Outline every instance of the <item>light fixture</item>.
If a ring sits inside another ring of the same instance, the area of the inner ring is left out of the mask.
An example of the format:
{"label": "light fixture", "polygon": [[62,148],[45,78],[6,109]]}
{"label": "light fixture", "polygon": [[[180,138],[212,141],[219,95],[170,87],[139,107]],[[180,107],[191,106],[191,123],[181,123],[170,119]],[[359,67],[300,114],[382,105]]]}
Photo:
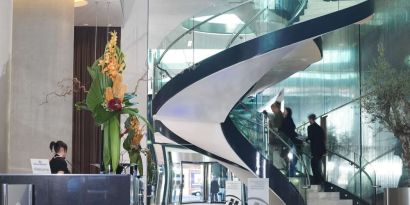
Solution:
{"label": "light fixture", "polygon": [[88,1],[86,0],[74,0],[74,7],[79,7],[86,6],[88,3]]}

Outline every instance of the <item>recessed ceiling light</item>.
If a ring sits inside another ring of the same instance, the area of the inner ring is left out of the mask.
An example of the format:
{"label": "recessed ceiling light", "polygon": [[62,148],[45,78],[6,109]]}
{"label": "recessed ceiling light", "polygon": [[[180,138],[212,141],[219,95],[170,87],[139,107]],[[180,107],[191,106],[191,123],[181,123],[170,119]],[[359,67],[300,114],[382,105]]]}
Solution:
{"label": "recessed ceiling light", "polygon": [[74,7],[79,7],[86,6],[88,3],[88,1],[86,0],[74,0]]}
{"label": "recessed ceiling light", "polygon": [[86,23],[82,25],[87,26],[90,25]]}

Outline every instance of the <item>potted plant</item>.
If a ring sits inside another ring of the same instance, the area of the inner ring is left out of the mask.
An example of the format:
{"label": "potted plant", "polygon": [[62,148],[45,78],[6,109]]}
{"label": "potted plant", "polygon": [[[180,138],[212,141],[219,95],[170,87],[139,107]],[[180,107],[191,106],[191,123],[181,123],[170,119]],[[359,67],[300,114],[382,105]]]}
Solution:
{"label": "potted plant", "polygon": [[403,172],[399,183],[399,187],[410,187],[410,180],[409,176],[410,168],[410,70],[407,68],[400,68],[394,67],[386,60],[383,46],[379,43],[378,48],[378,56],[370,67],[368,79],[366,79],[363,87],[365,95],[362,97],[361,102],[363,108],[370,117],[371,121],[381,124],[397,138],[400,143],[399,148],[401,147],[397,153],[400,155],[403,162]]}
{"label": "potted plant", "polygon": [[[90,111],[96,123],[103,127],[103,159],[104,169],[115,173],[119,164],[120,157],[121,137],[127,134],[123,146],[128,152],[130,156],[130,165],[137,164],[139,171],[143,175],[141,153],[150,158],[149,150],[141,148],[140,143],[143,137],[143,128],[139,121],[142,120],[148,128],[152,129],[150,125],[144,117],[139,114],[139,110],[135,107],[132,101],[135,95],[131,93],[127,93],[127,85],[123,83],[123,72],[126,67],[123,53],[117,45],[117,36],[116,32],[110,32],[111,37],[106,45],[103,56],[96,60],[94,64],[87,69],[92,79],[92,83],[87,93],[86,100],[76,103],[77,109],[84,109]],[[126,131],[120,134],[120,115],[127,115],[127,119],[125,123]]]}

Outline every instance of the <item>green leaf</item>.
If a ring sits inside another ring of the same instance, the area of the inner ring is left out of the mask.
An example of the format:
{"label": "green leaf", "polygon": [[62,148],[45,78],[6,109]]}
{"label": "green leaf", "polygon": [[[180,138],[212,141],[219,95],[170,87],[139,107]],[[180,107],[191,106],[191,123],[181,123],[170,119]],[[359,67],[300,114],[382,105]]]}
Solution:
{"label": "green leaf", "polygon": [[123,148],[129,152],[131,149],[131,143],[132,137],[129,133],[126,139],[125,139],[123,144]]}
{"label": "green leaf", "polygon": [[125,93],[124,98],[124,100],[130,100],[136,97],[136,95],[131,93]]}
{"label": "green leaf", "polygon": [[105,123],[106,122],[115,115],[119,113],[115,112],[110,112],[105,109],[101,104],[98,104],[95,108],[93,112],[93,116],[96,123],[101,124]]}
{"label": "green leaf", "polygon": [[131,165],[135,165],[136,164],[138,168],[138,170],[141,176],[142,174],[143,176],[143,167],[142,158],[140,152],[135,150],[133,150],[129,152],[130,159],[130,163]]}
{"label": "green leaf", "polygon": [[139,113],[139,110],[135,108],[123,108],[122,111],[123,114],[136,115]]}
{"label": "green leaf", "polygon": [[90,111],[89,110],[86,103],[85,104],[85,100],[77,102],[76,102],[74,106],[75,106],[76,110],[86,110]]}
{"label": "green leaf", "polygon": [[94,67],[87,67],[87,70],[92,79],[92,80],[96,80],[95,79],[97,76],[97,72],[98,72],[96,68]]}
{"label": "green leaf", "polygon": [[111,159],[110,144],[110,137],[109,123],[107,122],[108,123],[104,123],[103,128],[103,160],[104,166],[106,171],[108,171],[108,167],[111,163]]}
{"label": "green leaf", "polygon": [[121,144],[120,135],[120,127],[119,120],[117,116],[113,116],[109,121],[109,130],[111,158],[111,162],[114,173],[115,172],[118,166],[120,158],[120,142]]}
{"label": "green leaf", "polygon": [[130,108],[136,104],[137,103],[132,103],[131,100],[132,99],[136,97],[136,95],[130,93],[126,93],[123,100],[124,107]]}
{"label": "green leaf", "polygon": [[103,93],[105,92],[105,88],[110,87],[112,87],[113,83],[111,79],[107,76],[104,74],[100,72],[99,71],[98,76],[100,84],[101,92]]}
{"label": "green leaf", "polygon": [[92,83],[87,95],[86,100],[87,107],[93,112],[97,105],[99,105],[103,103],[103,94],[101,91],[100,82],[98,76]]}
{"label": "green leaf", "polygon": [[91,67],[87,67],[87,70],[90,75],[93,81],[94,79],[95,81],[95,77],[96,78],[98,73],[101,72],[101,68],[98,65],[98,63],[101,58],[101,57],[95,61]]}

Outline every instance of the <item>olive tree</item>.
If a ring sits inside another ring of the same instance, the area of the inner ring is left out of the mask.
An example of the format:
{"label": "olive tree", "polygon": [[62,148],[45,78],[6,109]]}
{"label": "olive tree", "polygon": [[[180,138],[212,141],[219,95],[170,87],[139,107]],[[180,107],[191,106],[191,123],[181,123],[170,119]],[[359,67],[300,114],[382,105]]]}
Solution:
{"label": "olive tree", "polygon": [[363,86],[365,95],[361,99],[362,106],[370,118],[371,122],[380,123],[400,141],[402,148],[403,172],[405,169],[407,173],[403,173],[401,181],[399,186],[410,186],[410,181],[407,177],[407,181],[403,181],[403,176],[407,175],[409,177],[410,165],[410,70],[406,68],[401,68],[393,67],[386,59],[383,46],[379,43],[378,48],[378,56],[370,66],[369,74]]}

